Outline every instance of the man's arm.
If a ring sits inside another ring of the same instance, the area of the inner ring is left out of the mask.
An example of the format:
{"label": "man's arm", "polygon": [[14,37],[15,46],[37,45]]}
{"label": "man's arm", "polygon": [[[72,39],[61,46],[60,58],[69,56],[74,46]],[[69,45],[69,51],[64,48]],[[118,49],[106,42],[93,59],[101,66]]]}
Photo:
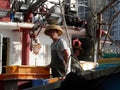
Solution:
{"label": "man's arm", "polygon": [[66,48],[63,52],[64,55],[62,56],[64,56],[65,64],[68,65],[69,59],[69,53],[67,49]]}

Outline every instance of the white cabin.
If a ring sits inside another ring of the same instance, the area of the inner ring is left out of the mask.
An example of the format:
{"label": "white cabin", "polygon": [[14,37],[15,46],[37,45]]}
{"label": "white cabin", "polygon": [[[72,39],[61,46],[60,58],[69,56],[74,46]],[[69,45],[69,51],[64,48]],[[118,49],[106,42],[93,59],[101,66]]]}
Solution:
{"label": "white cabin", "polygon": [[[21,52],[22,54],[22,32],[19,31],[20,28],[31,28],[35,25],[34,24],[28,23],[23,23],[7,22],[0,22],[0,35],[1,41],[0,46],[2,50],[0,50],[0,57],[1,73],[2,71],[2,67],[6,66],[17,65],[22,65],[21,60],[22,62],[21,58],[22,56]],[[44,34],[44,29],[46,28],[42,28],[42,29],[38,36],[39,42],[40,40],[41,47],[39,51],[39,54],[37,55],[34,54],[33,51],[30,50],[29,61],[29,65],[40,66],[44,66],[49,64],[50,62],[51,55],[50,52],[50,45],[52,42],[52,41],[49,37]],[[70,28],[68,28],[68,34],[70,38],[71,38],[73,34],[76,34],[85,35],[85,29],[79,30],[81,31],[75,30],[74,29],[76,28],[72,27],[72,29]],[[63,32],[64,32],[61,36],[61,38],[65,39],[67,42],[69,46],[69,40],[68,40],[66,31],[63,27]]]}

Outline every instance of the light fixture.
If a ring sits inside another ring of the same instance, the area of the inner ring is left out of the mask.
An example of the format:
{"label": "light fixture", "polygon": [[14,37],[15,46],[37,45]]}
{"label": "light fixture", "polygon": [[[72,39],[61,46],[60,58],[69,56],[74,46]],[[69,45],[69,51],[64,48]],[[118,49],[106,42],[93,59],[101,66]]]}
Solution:
{"label": "light fixture", "polygon": [[21,12],[15,12],[15,14],[14,18],[19,18],[24,14]]}
{"label": "light fixture", "polygon": [[49,11],[50,15],[47,16],[46,19],[49,25],[50,24],[61,24],[62,23],[62,19],[60,6],[54,5],[56,6],[52,6]]}
{"label": "light fixture", "polygon": [[16,20],[22,22],[24,20],[24,16],[22,12],[15,12],[14,18],[15,20],[16,22]]}
{"label": "light fixture", "polygon": [[0,10],[0,17],[6,17],[9,11],[10,10]]}
{"label": "light fixture", "polygon": [[22,6],[20,8],[21,11],[27,11],[28,10],[30,5],[28,4],[22,4]]}

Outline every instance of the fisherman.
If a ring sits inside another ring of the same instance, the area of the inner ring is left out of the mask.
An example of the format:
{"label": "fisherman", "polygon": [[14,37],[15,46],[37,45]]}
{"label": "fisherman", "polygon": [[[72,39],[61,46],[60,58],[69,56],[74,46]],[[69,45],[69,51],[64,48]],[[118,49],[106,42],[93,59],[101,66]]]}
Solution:
{"label": "fisherman", "polygon": [[52,74],[52,77],[64,77],[66,75],[68,66],[69,58],[70,53],[69,52],[68,46],[65,40],[60,38],[59,36],[63,33],[62,28],[57,25],[53,25],[55,24],[47,26],[44,32],[44,33],[50,37],[53,41],[53,43],[51,45],[51,61],[50,65]]}

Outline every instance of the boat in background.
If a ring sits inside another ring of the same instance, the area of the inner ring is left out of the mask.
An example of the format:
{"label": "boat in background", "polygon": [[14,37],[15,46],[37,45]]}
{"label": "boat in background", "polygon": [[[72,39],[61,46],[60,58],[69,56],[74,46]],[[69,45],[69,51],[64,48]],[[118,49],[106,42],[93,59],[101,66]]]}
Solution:
{"label": "boat in background", "polygon": [[[88,8],[88,18],[84,20],[81,17],[80,21],[77,15],[75,14],[79,13],[75,10],[74,5],[76,6],[76,2],[73,3],[72,0],[70,0],[70,3],[49,1],[45,0],[36,0],[28,1],[30,0],[22,1],[16,1],[12,0],[12,1],[7,0],[5,1],[0,1],[1,7],[0,11],[8,13],[4,16],[0,16],[0,66],[1,64],[0,73],[0,78],[1,90],[12,90],[13,88],[16,90],[26,89],[27,90],[37,90],[35,89],[44,90],[51,90],[57,88],[61,90],[65,89],[68,90],[72,90],[75,86],[81,89],[80,85],[87,86],[93,90],[97,90],[103,88],[106,90],[113,90],[114,87],[120,87],[115,83],[119,83],[118,79],[119,81],[120,54],[119,52],[115,53],[111,51],[106,49],[112,43],[105,43],[107,42],[111,42],[118,46],[120,46],[110,37],[110,31],[104,32],[103,27],[104,23],[102,20],[102,14],[110,8],[114,8],[114,6],[120,2],[116,0],[112,0],[104,5],[104,6],[98,9],[97,13],[94,6],[94,0],[89,1],[89,6],[84,5],[84,3],[80,3],[81,6]],[[50,45],[52,41],[50,38],[43,34],[46,26],[52,23],[59,25],[63,29],[63,33],[62,38],[65,39],[71,49],[72,49],[73,40],[76,38],[80,40],[85,53],[82,57],[82,61],[80,61],[80,65],[83,70],[80,74],[78,74],[71,72],[64,78],[60,77],[56,78],[52,78],[51,75],[50,68],[47,66],[50,62]],[[114,20],[119,15],[119,11],[114,14],[112,20]],[[110,79],[108,78],[116,75],[118,80],[114,79]],[[109,85],[112,81],[116,84],[111,85],[111,89],[109,88],[108,83]],[[46,6],[50,3],[52,3],[51,7]],[[108,28],[110,28],[113,23],[111,22]],[[107,80],[111,80],[111,82],[107,82]],[[108,22],[105,18],[106,23]],[[105,28],[107,26],[105,23]],[[94,83],[99,83],[97,85]],[[108,0],[104,0],[104,2],[106,1]],[[65,5],[65,7],[62,6]],[[103,46],[106,45],[106,47]],[[102,80],[102,82],[99,81]]]}

